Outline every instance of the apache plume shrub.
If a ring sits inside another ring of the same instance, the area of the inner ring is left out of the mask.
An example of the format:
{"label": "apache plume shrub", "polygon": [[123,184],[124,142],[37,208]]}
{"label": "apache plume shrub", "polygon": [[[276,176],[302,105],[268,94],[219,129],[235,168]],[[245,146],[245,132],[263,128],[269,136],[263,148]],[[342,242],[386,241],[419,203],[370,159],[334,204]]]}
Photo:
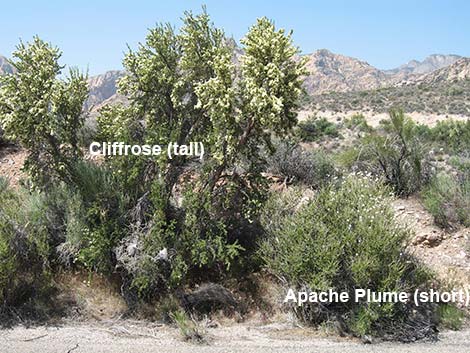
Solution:
{"label": "apache plume shrub", "polygon": [[[336,291],[346,291],[352,296],[356,288],[367,288],[373,291],[412,291],[427,283],[428,275],[406,251],[406,243],[410,235],[409,231],[396,222],[390,203],[391,199],[389,190],[367,179],[349,176],[339,188],[326,187],[313,197],[301,200],[302,192],[273,197],[282,199],[278,202],[272,201],[267,204],[263,221],[267,234],[261,246],[261,255],[268,270],[284,281],[286,286],[300,290],[325,291],[331,288]],[[395,303],[330,303],[322,307],[314,304],[304,304],[301,308],[294,305],[293,309],[299,318],[313,325],[317,325],[327,321],[332,317],[337,317],[344,321],[350,331],[355,334],[378,333],[399,326],[408,320],[411,312],[405,304]]]}

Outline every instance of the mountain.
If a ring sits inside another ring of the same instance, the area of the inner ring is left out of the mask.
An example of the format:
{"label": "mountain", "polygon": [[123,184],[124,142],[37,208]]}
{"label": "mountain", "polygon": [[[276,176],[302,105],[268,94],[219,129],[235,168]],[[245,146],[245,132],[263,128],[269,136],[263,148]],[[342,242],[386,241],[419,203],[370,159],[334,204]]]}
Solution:
{"label": "mountain", "polygon": [[414,80],[412,83],[425,84],[433,84],[441,82],[453,83],[464,80],[470,80],[470,58],[462,58],[455,62],[451,65],[429,73],[421,76]]}
{"label": "mountain", "polygon": [[309,74],[305,81],[305,87],[309,95],[316,95],[331,92],[345,92],[369,90],[384,87],[389,87],[404,81],[414,81],[423,75],[434,72],[437,70],[448,67],[463,58],[461,56],[455,55],[450,55],[434,54],[429,56],[422,61],[413,60],[395,69],[389,70],[380,70],[363,61],[354,58],[333,53],[325,49],[321,49],[312,54],[305,56],[308,58],[307,67]]}
{"label": "mountain", "polygon": [[304,109],[316,111],[327,111],[336,113],[356,111],[379,113],[385,113],[394,107],[400,107],[408,113],[423,113],[447,115],[470,116],[470,58],[462,58],[449,66],[421,75],[411,75],[408,80],[399,82],[383,88],[363,91],[350,91],[326,93],[321,95],[313,95],[308,98]]}
{"label": "mountain", "polygon": [[325,49],[321,49],[312,54],[306,55],[307,59],[306,67],[309,73],[305,80],[305,88],[310,95],[322,94],[331,91],[351,91],[366,90],[380,87],[386,85],[389,80],[389,76],[380,70],[363,61],[354,58],[333,53]]}
{"label": "mountain", "polygon": [[85,104],[85,110],[96,110],[106,101],[112,101],[113,97],[118,95],[117,92],[117,83],[120,78],[124,75],[124,71],[113,70],[115,71],[108,71],[103,74],[95,76],[89,78],[88,82],[89,86],[89,96]]}
{"label": "mountain", "polygon": [[387,73],[393,75],[403,76],[416,75],[426,74],[434,71],[451,65],[463,57],[456,55],[450,55],[434,54],[429,56],[422,61],[414,60],[409,61],[408,63],[394,69],[385,71]]}
{"label": "mountain", "polygon": [[7,60],[6,58],[0,55],[0,75],[5,74],[10,74],[15,72],[16,70]]}
{"label": "mountain", "polygon": [[[313,95],[320,94],[331,91],[358,91],[382,87],[389,84],[390,76],[363,61],[354,58],[332,53],[325,49],[317,51],[307,56],[307,69],[309,74],[305,79],[305,87],[308,94]],[[110,72],[90,78],[90,96],[86,104],[86,109],[97,110],[104,101],[113,102],[115,98],[120,101],[122,97],[113,97],[116,92],[116,80],[123,76],[123,71],[110,71]],[[239,62],[238,58],[242,53],[238,49],[235,62]]]}

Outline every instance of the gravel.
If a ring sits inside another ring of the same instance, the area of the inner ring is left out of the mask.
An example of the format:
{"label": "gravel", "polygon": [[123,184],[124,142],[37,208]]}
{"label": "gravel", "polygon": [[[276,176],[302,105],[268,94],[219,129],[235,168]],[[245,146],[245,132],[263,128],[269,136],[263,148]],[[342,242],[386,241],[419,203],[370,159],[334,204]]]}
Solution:
{"label": "gravel", "polygon": [[420,342],[411,344],[385,343],[365,344],[359,341],[345,338],[323,337],[316,333],[309,331],[276,326],[259,326],[243,324],[207,329],[206,335],[208,343],[202,344],[184,342],[176,329],[151,324],[114,322],[105,324],[70,324],[58,327],[46,326],[27,328],[19,326],[12,329],[0,331],[0,353],[35,353],[39,352],[52,353],[101,353],[176,352],[180,353],[217,352],[235,353],[240,352],[280,352],[284,353],[297,352],[386,352],[437,352],[468,353],[470,344],[470,329],[456,332],[445,332],[440,335],[440,340],[434,343]]}

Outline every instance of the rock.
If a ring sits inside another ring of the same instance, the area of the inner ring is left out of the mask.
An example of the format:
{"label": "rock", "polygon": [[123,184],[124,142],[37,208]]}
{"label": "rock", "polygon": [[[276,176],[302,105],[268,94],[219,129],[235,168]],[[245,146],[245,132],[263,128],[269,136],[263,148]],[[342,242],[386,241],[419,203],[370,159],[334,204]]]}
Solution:
{"label": "rock", "polygon": [[412,243],[413,245],[417,245],[422,243],[426,240],[427,236],[426,234],[419,234],[413,239]]}
{"label": "rock", "polygon": [[442,240],[442,235],[436,232],[430,233],[432,234],[427,235],[426,239],[428,242],[430,246],[435,246],[439,244]]}
{"label": "rock", "polygon": [[137,244],[133,243],[132,243],[127,246],[127,252],[128,256],[132,256],[131,257],[135,255],[137,251]]}
{"label": "rock", "polygon": [[158,260],[164,261],[168,261],[168,252],[167,248],[163,248],[158,254],[156,258]]}

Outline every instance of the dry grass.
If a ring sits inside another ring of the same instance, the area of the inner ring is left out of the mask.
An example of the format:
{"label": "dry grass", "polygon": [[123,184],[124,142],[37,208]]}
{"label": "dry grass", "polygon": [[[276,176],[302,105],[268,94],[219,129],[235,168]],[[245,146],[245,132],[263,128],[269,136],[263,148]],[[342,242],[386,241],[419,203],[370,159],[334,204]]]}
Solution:
{"label": "dry grass", "polygon": [[76,304],[72,313],[85,319],[103,320],[117,318],[121,316],[126,312],[128,308],[124,300],[120,294],[119,288],[116,284],[105,278],[97,274],[90,274],[81,270],[80,272],[64,272],[57,275],[55,279],[61,293],[59,300]]}

